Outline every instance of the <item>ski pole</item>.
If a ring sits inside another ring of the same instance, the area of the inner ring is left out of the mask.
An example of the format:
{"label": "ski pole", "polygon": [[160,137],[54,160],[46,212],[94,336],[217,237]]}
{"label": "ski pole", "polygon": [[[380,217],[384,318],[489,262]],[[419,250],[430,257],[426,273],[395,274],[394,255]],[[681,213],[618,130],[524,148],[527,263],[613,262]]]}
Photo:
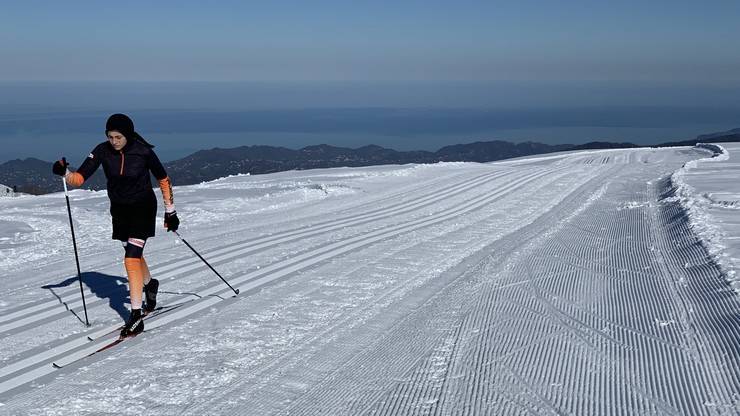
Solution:
{"label": "ski pole", "polygon": [[239,289],[235,289],[208,263],[189,243],[175,230],[172,231],[180,238],[182,242],[196,254],[215,274],[237,295],[239,294]]}
{"label": "ski pole", "polygon": [[[76,240],[71,211],[70,203],[66,181],[65,177],[63,175],[62,179],[65,195],[72,237],[74,250],[80,288],[82,300],[85,316],[85,322],[87,326],[91,326],[90,325],[88,318],[81,274],[79,261],[76,243]],[[61,158],[63,162],[66,166],[66,162],[65,158]]]}

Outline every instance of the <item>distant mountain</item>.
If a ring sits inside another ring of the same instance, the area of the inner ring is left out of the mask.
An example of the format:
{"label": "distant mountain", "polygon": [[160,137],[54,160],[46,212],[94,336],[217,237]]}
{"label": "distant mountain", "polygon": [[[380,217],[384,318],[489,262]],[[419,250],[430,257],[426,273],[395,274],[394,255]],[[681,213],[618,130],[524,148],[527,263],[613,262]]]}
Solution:
{"label": "distant mountain", "polygon": [[[534,142],[513,143],[504,141],[488,141],[446,146],[435,152],[421,151],[398,151],[375,145],[369,145],[355,149],[331,146],[324,144],[306,147],[297,150],[263,145],[245,146],[227,149],[215,148],[208,150],[201,150],[181,159],[164,164],[175,185],[188,185],[241,173],[262,174],[290,170],[298,170],[347,166],[351,167],[392,164],[449,162],[453,161],[488,162],[509,158],[571,150],[628,148],[641,147],[631,143],[594,142],[578,145],[565,144],[559,145],[550,145]],[[63,190],[59,178],[51,173],[51,162],[29,158],[22,160],[12,160],[0,165],[0,182],[10,186],[16,186],[19,192],[39,194]],[[665,143],[657,146],[690,146],[703,141],[721,142],[740,141],[740,128],[731,131],[700,136],[691,141]],[[83,187],[87,189],[104,189],[106,183],[100,169]]]}
{"label": "distant mountain", "polygon": [[[11,187],[15,186],[18,192],[38,195],[63,190],[63,185],[60,178],[52,173],[51,169],[52,163],[34,158],[11,160],[0,165],[0,182]],[[105,180],[103,172],[95,172],[97,173],[82,187],[86,189],[105,189]]]}
{"label": "distant mountain", "polygon": [[503,141],[492,141],[488,142],[477,142],[469,144],[460,144],[443,147],[435,153],[439,161],[459,161],[488,162],[498,160],[535,154],[555,152],[570,149],[574,145],[548,145],[534,142],[514,143]]}
{"label": "distant mountain", "polygon": [[719,139],[724,140],[733,138],[740,139],[740,128],[730,130],[697,136],[697,140],[702,141],[717,141],[714,139]]}
{"label": "distant mountain", "polygon": [[434,153],[421,151],[401,152],[373,145],[354,149],[338,147],[323,144],[295,150],[280,147],[262,146],[246,146],[229,149],[217,148],[199,151],[182,159],[166,163],[165,167],[175,183],[182,184],[192,184],[234,174],[245,173],[261,174],[296,169],[300,170],[346,166],[364,166],[386,164],[433,163],[440,160]]}
{"label": "distant mountain", "polygon": [[566,150],[581,150],[604,149],[634,148],[640,147],[641,146],[632,143],[626,142],[622,143],[602,142],[595,141],[597,142],[591,142],[579,145],[573,146]]}
{"label": "distant mountain", "polygon": [[693,146],[698,143],[707,142],[717,143],[732,142],[740,142],[740,128],[722,132],[712,133],[698,136],[696,139],[676,142],[669,142],[658,145],[659,147],[678,146]]}
{"label": "distant mountain", "polygon": [[15,186],[19,192],[35,194],[42,194],[62,189],[62,185],[59,179],[51,173],[51,163],[33,158],[22,159],[18,159],[9,161],[0,165],[0,182],[11,187]]}

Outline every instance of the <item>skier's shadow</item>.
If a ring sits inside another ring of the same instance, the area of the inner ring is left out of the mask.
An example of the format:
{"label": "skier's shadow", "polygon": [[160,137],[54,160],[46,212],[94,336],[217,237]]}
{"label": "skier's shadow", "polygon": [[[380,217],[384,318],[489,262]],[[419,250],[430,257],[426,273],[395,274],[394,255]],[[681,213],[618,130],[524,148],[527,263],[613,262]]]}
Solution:
{"label": "skier's shadow", "polygon": [[[85,272],[81,274],[83,283],[100,299],[108,299],[109,306],[120,315],[123,320],[127,319],[129,313],[126,304],[129,303],[129,293],[127,283],[127,279],[120,276],[116,276],[108,275],[96,272]],[[49,289],[60,302],[66,306],[67,304],[58,294],[54,292],[54,288],[60,288],[78,284],[78,276],[73,276],[59,283],[42,286],[43,289]],[[77,318],[84,322],[72,309],[68,308]],[[92,300],[86,300],[90,304]]]}

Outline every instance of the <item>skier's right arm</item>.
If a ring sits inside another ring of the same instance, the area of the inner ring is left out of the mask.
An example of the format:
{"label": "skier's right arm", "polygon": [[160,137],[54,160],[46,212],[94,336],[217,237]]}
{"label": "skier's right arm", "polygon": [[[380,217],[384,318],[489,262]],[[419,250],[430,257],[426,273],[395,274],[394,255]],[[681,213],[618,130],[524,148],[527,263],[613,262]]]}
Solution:
{"label": "skier's right arm", "polygon": [[97,169],[100,165],[100,157],[97,156],[97,147],[89,155],[78,169],[76,172],[70,172],[67,167],[68,165],[64,159],[55,163],[53,169],[55,173],[64,176],[66,182],[70,185],[77,187],[81,186]]}

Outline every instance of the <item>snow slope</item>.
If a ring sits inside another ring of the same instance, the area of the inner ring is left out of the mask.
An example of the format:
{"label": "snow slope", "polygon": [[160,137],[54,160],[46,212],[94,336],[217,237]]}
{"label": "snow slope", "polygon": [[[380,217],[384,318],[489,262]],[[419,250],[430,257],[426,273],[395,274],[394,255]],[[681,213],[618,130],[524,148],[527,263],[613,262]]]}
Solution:
{"label": "snow slope", "polygon": [[[23,415],[116,414],[215,415],[322,414],[737,414],[740,410],[740,298],[731,291],[727,276],[694,233],[671,175],[686,163],[708,155],[700,149],[674,148],[584,152],[488,164],[452,163],[289,172],[260,176],[238,176],[174,190],[184,236],[242,293],[237,297],[173,235],[162,233],[148,243],[145,253],[154,276],[160,279],[160,304],[178,307],[147,321],[147,332],[86,360],[71,362],[113,339],[104,332],[120,323],[128,308],[121,247],[110,239],[105,193],[76,190],[71,193],[92,328],[84,327],[63,194],[0,200],[0,291],[0,414]],[[54,370],[51,363],[70,364]]]}

